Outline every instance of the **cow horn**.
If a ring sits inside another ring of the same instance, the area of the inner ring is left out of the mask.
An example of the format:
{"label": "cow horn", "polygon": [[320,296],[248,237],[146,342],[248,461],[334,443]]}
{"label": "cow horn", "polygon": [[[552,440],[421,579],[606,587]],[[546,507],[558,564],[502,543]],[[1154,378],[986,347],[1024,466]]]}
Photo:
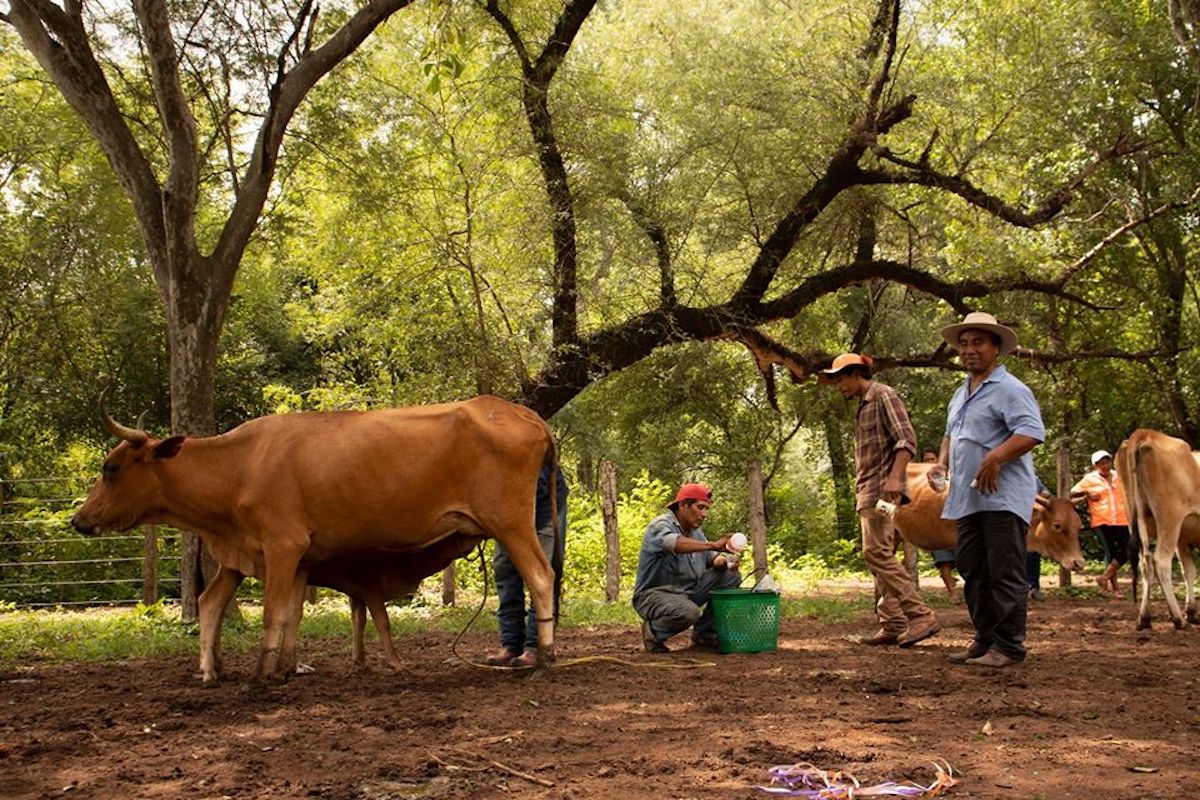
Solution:
{"label": "cow horn", "polygon": [[129,442],[134,445],[142,445],[148,438],[148,434],[140,428],[143,423],[145,413],[139,419],[139,428],[129,428],[114,421],[107,411],[105,401],[106,390],[101,393],[99,403],[101,416],[105,429],[114,436]]}

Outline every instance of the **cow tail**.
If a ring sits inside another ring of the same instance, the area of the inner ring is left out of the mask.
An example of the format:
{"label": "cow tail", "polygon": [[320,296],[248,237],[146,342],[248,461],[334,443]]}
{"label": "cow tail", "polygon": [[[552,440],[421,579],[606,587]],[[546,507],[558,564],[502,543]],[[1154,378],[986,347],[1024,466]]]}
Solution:
{"label": "cow tail", "polygon": [[1142,501],[1140,490],[1139,471],[1143,455],[1140,441],[1134,441],[1132,437],[1123,447],[1128,446],[1132,452],[1127,453],[1126,463],[1121,465],[1128,473],[1128,477],[1122,476],[1122,481],[1126,481],[1124,496],[1130,532],[1128,555],[1131,566],[1132,589],[1131,595],[1136,606],[1138,602],[1139,579],[1142,553],[1149,552],[1148,536],[1143,543],[1143,533],[1139,526],[1138,506]]}
{"label": "cow tail", "polygon": [[559,471],[556,440],[548,425],[546,424],[547,446],[543,464],[550,467],[548,478],[553,541],[551,555],[551,564],[554,575],[553,594],[553,611],[554,623],[557,628],[562,588],[563,574],[565,570],[565,547],[563,542],[564,532],[560,529],[558,507],[557,487]]}

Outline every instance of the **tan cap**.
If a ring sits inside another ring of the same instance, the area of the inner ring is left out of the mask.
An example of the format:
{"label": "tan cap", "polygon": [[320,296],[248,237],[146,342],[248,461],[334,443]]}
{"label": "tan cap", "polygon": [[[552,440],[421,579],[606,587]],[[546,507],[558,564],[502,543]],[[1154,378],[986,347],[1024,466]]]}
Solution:
{"label": "tan cap", "polygon": [[833,376],[851,367],[858,366],[865,367],[869,375],[875,360],[869,356],[853,353],[845,353],[838,356],[833,360],[831,368],[819,372],[817,376],[819,384],[831,384]]}

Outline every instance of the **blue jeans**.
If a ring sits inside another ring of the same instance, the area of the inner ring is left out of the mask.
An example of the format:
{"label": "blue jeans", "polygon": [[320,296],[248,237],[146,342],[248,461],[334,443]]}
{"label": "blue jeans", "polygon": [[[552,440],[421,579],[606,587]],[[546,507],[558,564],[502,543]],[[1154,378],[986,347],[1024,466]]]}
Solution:
{"label": "blue jeans", "polygon": [[[497,613],[501,645],[511,651],[519,653],[524,649],[536,649],[538,645],[536,615],[532,603],[526,606],[524,582],[504,548],[497,543],[494,551],[493,564],[498,600],[498,609]],[[538,531],[539,544],[550,560],[557,582],[561,580],[565,547],[565,531],[566,511],[565,502],[560,509],[560,532],[557,552],[552,554],[554,535],[552,525]],[[557,619],[559,598],[556,590],[554,600],[554,614]]]}

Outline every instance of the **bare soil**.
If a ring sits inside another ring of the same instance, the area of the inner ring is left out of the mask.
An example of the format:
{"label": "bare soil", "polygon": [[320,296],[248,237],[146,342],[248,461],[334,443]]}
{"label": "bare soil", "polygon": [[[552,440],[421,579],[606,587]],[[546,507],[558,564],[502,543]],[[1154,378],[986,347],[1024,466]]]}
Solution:
{"label": "bare soil", "polygon": [[[1131,602],[1060,597],[1031,605],[1028,662],[1001,671],[951,664],[945,656],[969,641],[969,622],[962,606],[940,610],[944,632],[911,650],[866,648],[853,638],[873,630],[867,615],[850,626],[785,619],[776,653],[722,655],[685,648],[664,657],[644,654],[637,630],[620,627],[560,630],[560,667],[517,673],[473,667],[451,654],[449,634],[412,635],[398,641],[410,668],[403,676],[389,672],[373,647],[370,671],[353,671],[345,640],[305,641],[303,659],[317,671],[276,686],[251,691],[236,679],[211,689],[199,685],[194,656],[113,664],[33,664],[0,673],[0,798],[314,798],[382,800],[386,798],[753,798],[772,765],[811,762],[821,768],[851,770],[865,785],[887,780],[931,780],[934,760],[948,761],[960,778],[949,797],[1133,800],[1200,797],[1200,768],[1193,739],[1197,734],[1197,633],[1160,622],[1153,631],[1136,633]],[[495,645],[490,635],[468,633],[458,650],[476,658]],[[244,682],[252,667],[252,655],[229,654],[226,665]],[[626,660],[583,660],[598,655]]]}

